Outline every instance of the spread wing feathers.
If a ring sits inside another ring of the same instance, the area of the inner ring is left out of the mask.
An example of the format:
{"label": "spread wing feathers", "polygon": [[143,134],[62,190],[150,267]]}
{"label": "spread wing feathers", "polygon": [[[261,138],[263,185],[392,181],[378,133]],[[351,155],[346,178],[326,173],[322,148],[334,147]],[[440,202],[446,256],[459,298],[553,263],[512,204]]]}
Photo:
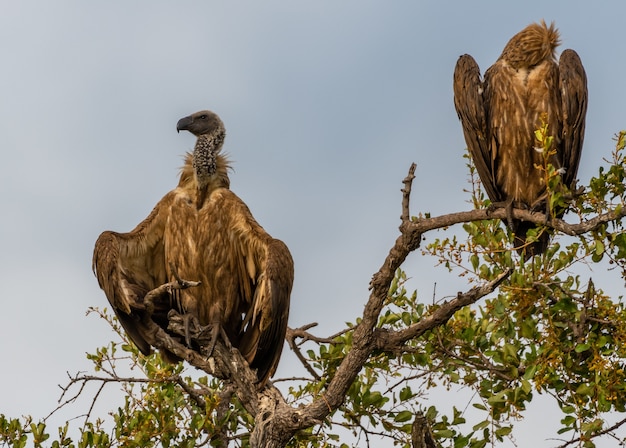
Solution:
{"label": "spread wing feathers", "polygon": [[170,221],[166,227],[165,242],[166,261],[176,268],[180,277],[201,281],[200,287],[178,291],[180,304],[185,311],[197,317],[201,325],[220,326],[233,346],[238,348],[252,368],[256,369],[260,384],[264,383],[275,371],[283,347],[289,309],[289,298],[293,281],[293,262],[287,247],[280,241],[272,238],[256,221],[243,201],[227,188],[220,188],[210,191],[200,210],[190,205],[194,203],[193,198],[177,200],[173,203]]}
{"label": "spread wing feathers", "polygon": [[565,184],[571,189],[576,179],[583,143],[587,105],[587,83],[586,74],[579,56],[574,50],[567,49],[562,52],[559,62],[559,88],[561,93],[563,129],[563,147],[564,163],[567,168],[563,178]]}
{"label": "spread wing feathers", "polygon": [[294,275],[292,258],[285,244],[279,240],[271,240],[264,248],[262,255],[260,259],[258,274],[254,280],[256,284],[253,301],[243,323],[243,333],[240,349],[244,357],[248,358],[252,367],[258,369],[258,376],[261,383],[274,374],[283,348],[289,311],[289,299]]}
{"label": "spread wing feathers", "polygon": [[[172,307],[195,316],[202,325],[220,325],[231,342],[257,371],[259,382],[263,384],[274,373],[283,348],[289,310],[289,299],[294,276],[293,261],[285,244],[271,237],[256,221],[245,204],[226,187],[213,190],[199,211],[194,205],[194,190],[187,188],[182,181],[179,187],[166,195],[155,207],[148,217],[129,233],[103,232],[96,242],[93,258],[93,269],[97,278],[125,331],[142,352],[147,355],[151,350],[145,335],[147,330],[142,323],[145,309],[143,299],[148,292],[175,278],[172,268],[176,269],[178,277],[202,282],[199,287],[177,291],[174,303],[168,298],[154,302],[159,307],[151,317],[163,328],[167,328],[167,313]],[[164,352],[165,360],[179,361],[172,353]]]}
{"label": "spread wing feathers", "polygon": [[282,241],[274,239],[258,224],[245,204],[232,191],[223,189],[213,193],[216,199],[209,202],[218,206],[217,210],[230,221],[224,228],[228,231],[228,239],[231,243],[231,253],[240,254],[238,268],[231,278],[237,280],[243,306],[232,305],[233,309],[244,310],[242,318],[238,317],[239,333],[236,337],[239,341],[238,348],[253,369],[257,369],[257,375],[261,385],[274,373],[283,348],[289,310],[289,301],[294,275],[293,260],[287,247]]}
{"label": "spread wing feathers", "polygon": [[461,122],[466,142],[473,161],[482,183],[490,199],[495,202],[499,202],[505,199],[495,183],[495,154],[491,153],[490,141],[487,134],[487,122],[486,111],[483,99],[484,87],[478,65],[471,55],[465,54],[460,57],[455,67],[453,83],[454,99],[455,108]]}
{"label": "spread wing feathers", "polygon": [[125,330],[131,339],[144,354],[151,354],[150,346],[143,335],[145,330],[141,322],[142,313],[144,309],[143,298],[148,292],[166,282],[163,243],[163,230],[166,223],[167,213],[173,194],[169,193],[157,204],[148,217],[129,233],[121,233],[106,231],[101,234],[96,242],[92,262],[92,268],[100,286]]}

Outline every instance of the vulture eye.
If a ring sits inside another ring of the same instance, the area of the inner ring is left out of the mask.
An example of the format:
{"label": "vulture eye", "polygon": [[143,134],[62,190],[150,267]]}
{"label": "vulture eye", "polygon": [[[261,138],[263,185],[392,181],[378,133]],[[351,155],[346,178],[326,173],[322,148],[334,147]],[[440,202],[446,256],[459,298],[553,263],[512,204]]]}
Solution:
{"label": "vulture eye", "polygon": [[207,119],[209,117],[205,114],[204,114],[199,117],[199,118],[203,120]]}

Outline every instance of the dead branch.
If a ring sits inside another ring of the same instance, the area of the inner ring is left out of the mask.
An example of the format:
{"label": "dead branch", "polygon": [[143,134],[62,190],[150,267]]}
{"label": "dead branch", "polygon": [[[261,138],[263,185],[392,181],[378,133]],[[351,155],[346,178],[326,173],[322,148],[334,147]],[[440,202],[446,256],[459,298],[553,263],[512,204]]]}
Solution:
{"label": "dead branch", "polygon": [[[311,341],[320,344],[333,344],[336,338],[351,330],[348,328],[344,329],[328,337],[324,338],[315,336],[307,331],[309,329],[318,325],[317,323],[313,322],[294,329],[287,327],[286,339],[289,346],[303,366],[316,381],[319,381],[321,378],[310,365],[302,353],[300,347],[306,342]],[[301,339],[298,341],[295,339]]]}
{"label": "dead branch", "polygon": [[287,328],[287,332],[288,336],[295,340],[296,338],[300,338],[302,340],[297,344],[301,346],[304,342],[311,341],[318,343],[327,343],[332,344],[336,338],[348,332],[351,329],[344,329],[330,336],[324,338],[316,336],[308,332],[307,330],[314,327],[318,325],[318,323],[314,322],[302,326],[295,329]]}
{"label": "dead branch", "polygon": [[288,327],[286,335],[286,339],[290,348],[294,353],[303,366],[312,377],[318,382],[321,378],[317,373],[310,365],[302,353],[299,344],[295,341],[296,337],[302,337],[301,334],[295,331]]}
{"label": "dead branch", "polygon": [[402,209],[401,220],[403,223],[410,221],[410,197],[412,186],[413,181],[415,177],[414,172],[415,174],[416,164],[412,163],[409,169],[408,174],[403,181],[404,186],[405,187],[401,190],[403,194],[402,203]]}
{"label": "dead branch", "polygon": [[[560,219],[547,217],[544,213],[514,208],[511,213],[514,218],[553,228],[558,231],[571,236],[577,236],[594,230],[607,223],[626,217],[626,208],[619,207],[577,224],[572,224]],[[486,208],[462,212],[457,212],[430,218],[416,218],[404,224],[404,230],[412,234],[422,234],[429,231],[447,227],[457,224],[476,221],[498,219],[507,219],[507,212],[503,207],[492,210]]]}

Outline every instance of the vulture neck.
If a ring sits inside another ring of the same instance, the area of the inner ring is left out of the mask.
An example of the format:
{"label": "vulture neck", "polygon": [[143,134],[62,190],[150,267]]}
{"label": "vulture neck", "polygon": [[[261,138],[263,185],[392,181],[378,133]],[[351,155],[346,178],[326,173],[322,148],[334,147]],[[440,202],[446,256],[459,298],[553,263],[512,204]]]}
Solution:
{"label": "vulture neck", "polygon": [[196,143],[193,153],[188,153],[185,160],[185,164],[182,169],[179,183],[179,187],[194,191],[196,198],[196,205],[199,210],[202,207],[206,199],[213,190],[220,188],[229,188],[230,183],[228,175],[228,171],[230,164],[227,158],[220,153],[223,142],[223,134],[221,138],[209,135],[200,135]]}

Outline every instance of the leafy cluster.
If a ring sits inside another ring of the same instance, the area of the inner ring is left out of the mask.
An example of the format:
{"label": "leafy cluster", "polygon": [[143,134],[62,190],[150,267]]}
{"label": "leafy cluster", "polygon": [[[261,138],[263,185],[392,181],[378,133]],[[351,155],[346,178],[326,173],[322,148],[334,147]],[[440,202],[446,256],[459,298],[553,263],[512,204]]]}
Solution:
{"label": "leafy cluster", "polygon": [[[88,383],[97,383],[99,387],[93,402],[111,382],[120,386],[124,396],[123,403],[109,414],[109,423],[100,417],[92,420],[89,411],[77,435],[72,434],[68,423],[58,429],[58,439],[49,443],[50,436],[46,421],[33,422],[31,418],[13,419],[0,415],[0,445],[7,444],[14,447],[26,447],[29,441],[36,447],[50,446],[54,448],[65,447],[89,448],[118,446],[123,447],[181,447],[226,446],[224,442],[230,438],[238,440],[244,447],[248,436],[240,433],[252,426],[252,420],[233,396],[224,391],[218,381],[202,376],[195,378],[185,374],[183,362],[176,365],[165,363],[157,353],[144,357],[124,334],[116,319],[105,311],[92,307],[88,313],[95,313],[108,322],[120,338],[121,342],[113,342],[86,356],[93,364],[94,375],[76,375],[64,389],[63,399],[69,395],[64,406],[76,400]],[[127,371],[128,377],[120,371]]]}

